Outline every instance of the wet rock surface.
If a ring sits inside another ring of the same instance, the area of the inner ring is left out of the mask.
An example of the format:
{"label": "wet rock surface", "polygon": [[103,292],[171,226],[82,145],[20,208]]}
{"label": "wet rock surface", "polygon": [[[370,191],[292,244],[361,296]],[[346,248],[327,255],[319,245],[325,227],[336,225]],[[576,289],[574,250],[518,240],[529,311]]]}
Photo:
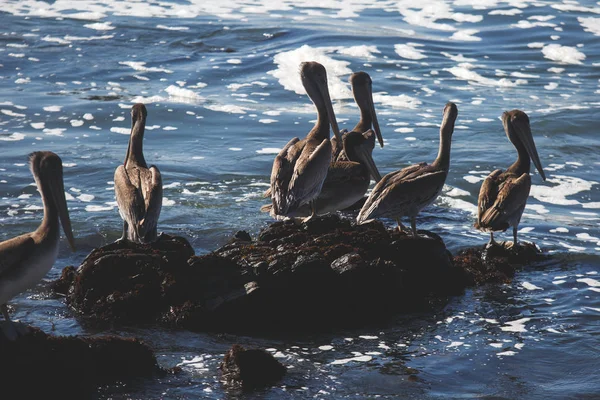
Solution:
{"label": "wet rock surface", "polygon": [[0,333],[0,374],[2,378],[4,394],[13,393],[14,397],[10,396],[6,398],[85,398],[94,393],[99,386],[158,376],[167,373],[159,367],[151,349],[136,339],[129,339],[112,336],[93,337],[61,336],[48,335],[37,328],[28,327],[28,332],[11,341],[7,339]]}
{"label": "wet rock surface", "polygon": [[219,367],[223,383],[232,387],[240,387],[245,391],[251,390],[273,384],[280,380],[286,373],[286,368],[269,353],[261,349],[245,349],[242,345],[235,344],[225,355],[223,360]]}
{"label": "wet rock surface", "polygon": [[55,286],[66,294],[68,304],[87,319],[105,322],[158,322],[171,326],[199,331],[218,330],[253,332],[284,330],[321,330],[336,326],[357,326],[397,312],[420,310],[448,296],[462,293],[465,287],[486,282],[503,282],[514,274],[514,257],[503,253],[483,255],[475,249],[464,252],[453,258],[440,237],[430,232],[420,230],[418,237],[385,228],[379,220],[358,226],[333,214],[312,219],[302,224],[286,221],[275,222],[261,231],[254,241],[245,231],[239,231],[226,245],[206,255],[194,256],[192,248],[185,239],[166,235],[151,245],[140,245],[124,242],[113,244],[94,250],[78,269],[66,268]]}

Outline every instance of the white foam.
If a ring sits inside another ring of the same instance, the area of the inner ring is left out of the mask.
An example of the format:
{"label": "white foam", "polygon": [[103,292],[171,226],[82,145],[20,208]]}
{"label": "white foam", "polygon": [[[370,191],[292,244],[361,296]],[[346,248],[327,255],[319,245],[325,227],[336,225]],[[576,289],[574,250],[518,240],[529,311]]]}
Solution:
{"label": "white foam", "polygon": [[98,23],[84,24],[84,27],[91,29],[93,29],[99,31],[106,31],[115,29],[116,28],[110,24],[112,23],[108,22],[96,22]]}
{"label": "white foam", "polygon": [[377,54],[381,53],[375,45],[356,45],[358,46],[343,47],[337,50],[337,53],[353,57],[360,58],[375,58],[374,53]]}
{"label": "white foam", "polygon": [[329,351],[333,349],[333,346],[329,345],[323,345],[318,347],[319,349],[325,351]]}
{"label": "white foam", "polygon": [[352,74],[352,71],[348,68],[349,62],[334,59],[326,54],[336,48],[318,48],[304,45],[297,49],[285,52],[280,52],[274,56],[273,60],[278,68],[267,73],[273,75],[286,90],[291,90],[298,94],[306,94],[298,72],[301,62],[308,61],[315,61],[320,63],[326,68],[327,72],[328,86],[331,100],[352,98],[352,94],[347,84],[340,79],[340,76]]}
{"label": "white foam", "polygon": [[43,110],[49,112],[60,112],[62,108],[62,106],[56,105],[52,105],[54,106],[49,106],[43,107]]}
{"label": "white foam", "polygon": [[24,134],[15,132],[8,136],[4,136],[0,135],[0,141],[19,141],[24,139],[26,135]]}
{"label": "white foam", "polygon": [[450,38],[451,40],[464,41],[480,41],[483,39],[474,35],[479,32],[479,30],[473,29],[463,29],[465,30],[460,30],[454,33]]}
{"label": "white foam", "polygon": [[525,281],[521,283],[521,285],[524,289],[532,291],[535,290],[542,290],[544,289],[540,287],[533,284]]}
{"label": "white foam", "polygon": [[85,210],[89,212],[93,212],[110,211],[114,209],[114,206],[110,205],[103,206],[99,205],[86,205]]}
{"label": "white foam", "polygon": [[226,60],[227,63],[232,64],[241,64],[242,62],[242,60],[237,58],[233,59],[230,59]]}
{"label": "white foam", "polygon": [[578,20],[581,25],[584,29],[585,31],[590,32],[597,36],[600,36],[600,18],[588,17],[578,17]]}
{"label": "white foam", "polygon": [[54,136],[63,136],[63,132],[67,129],[63,128],[55,128],[51,129],[49,128],[45,128],[44,130],[43,128],[43,133],[47,135]]}
{"label": "white foam", "polygon": [[600,281],[590,278],[580,278],[576,281],[579,282],[584,283],[591,287],[600,287]]}
{"label": "white foam", "polygon": [[129,135],[131,131],[129,128],[113,127],[111,127],[110,130],[112,132],[121,134],[125,135]]}
{"label": "white foam", "polygon": [[161,29],[175,31],[186,31],[190,29],[189,27],[183,26],[168,26],[159,24],[159,25],[156,26],[156,28]]}
{"label": "white foam", "polygon": [[501,328],[502,331],[515,332],[527,332],[527,329],[525,327],[525,323],[530,321],[532,319],[530,318],[523,318],[518,320],[506,322],[504,327],[503,325]]}
{"label": "white foam", "polygon": [[94,119],[93,115],[89,113],[85,113],[82,118],[85,120],[92,120]]}
{"label": "white foam", "polygon": [[506,87],[514,87],[520,85],[527,84],[527,81],[522,79],[516,79],[514,82],[506,78],[494,79],[485,77],[472,70],[474,66],[468,63],[460,63],[460,65],[449,68],[445,68],[444,70],[449,72],[459,79],[466,80],[470,82],[487,86]]}
{"label": "white foam", "polygon": [[88,194],[82,194],[78,196],[77,195],[77,199],[84,202],[88,202],[92,201],[95,197],[94,195]]}
{"label": "white foam", "polygon": [[582,64],[582,61],[586,59],[585,54],[581,52],[574,47],[564,46],[556,44],[550,44],[545,46],[542,50],[544,57],[553,61],[570,64]]}
{"label": "white foam", "polygon": [[162,200],[162,205],[165,206],[172,206],[176,204],[177,203],[173,200],[169,199],[165,197],[163,197]]}
{"label": "white foam", "polygon": [[591,181],[587,181],[577,177],[558,175],[553,175],[553,177],[546,180],[548,182],[558,184],[554,186],[544,185],[532,185],[530,195],[541,202],[559,205],[571,205],[580,204],[579,200],[571,199],[567,199],[567,196],[571,196],[578,193],[591,190],[592,186],[597,184],[597,182]]}
{"label": "white foam", "polygon": [[15,117],[23,117],[27,116],[25,114],[17,113],[11,110],[5,109],[1,109],[0,112],[8,116]]}
{"label": "white foam", "polygon": [[404,94],[393,96],[383,92],[380,93],[373,93],[373,99],[374,103],[379,103],[385,106],[388,106],[393,108],[412,109],[417,109],[420,104],[421,106],[421,101],[413,97]]}
{"label": "white foam", "polygon": [[156,67],[146,67],[146,62],[134,61],[122,61],[118,64],[128,66],[137,71],[150,72],[159,72],[172,73],[173,71],[168,69]]}
{"label": "white foam", "polygon": [[420,60],[428,57],[424,54],[423,55],[423,50],[420,50],[415,47],[420,46],[424,46],[420,44],[411,43],[413,44],[396,44],[394,47],[395,52],[401,57],[406,59],[415,60]]}
{"label": "white foam", "polygon": [[372,356],[366,355],[362,355],[358,356],[344,359],[342,359],[335,360],[329,364],[332,365],[339,365],[346,364],[353,361],[360,362],[367,362],[372,360]]}
{"label": "white foam", "polygon": [[273,123],[278,122],[278,120],[272,119],[259,119],[259,122],[265,124],[269,124]]}
{"label": "white foam", "polygon": [[84,123],[84,121],[80,120],[70,120],[70,122],[71,126],[76,127],[82,126]]}
{"label": "white foam", "polygon": [[500,352],[495,355],[499,356],[513,356],[517,354],[515,351],[510,351],[510,350],[508,351]]}
{"label": "white foam", "polygon": [[250,108],[233,105],[213,104],[209,104],[211,105],[205,105],[205,109],[206,108],[213,111],[230,113],[237,114],[246,114],[246,111],[252,110]]}

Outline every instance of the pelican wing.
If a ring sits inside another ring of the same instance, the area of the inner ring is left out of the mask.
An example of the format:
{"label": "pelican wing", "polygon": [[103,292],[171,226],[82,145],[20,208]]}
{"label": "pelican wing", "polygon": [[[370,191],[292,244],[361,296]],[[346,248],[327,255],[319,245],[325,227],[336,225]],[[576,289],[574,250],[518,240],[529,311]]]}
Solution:
{"label": "pelican wing", "polygon": [[287,202],[288,202],[289,211],[300,206],[317,197],[326,178],[331,160],[331,144],[329,139],[324,139],[319,145],[313,148],[312,146],[305,146],[301,155],[294,167],[294,171],[289,186]]}
{"label": "pelican wing", "polygon": [[0,279],[11,274],[13,271],[21,265],[22,260],[33,254],[35,246],[35,242],[30,233],[19,236],[0,243]]}
{"label": "pelican wing", "polygon": [[147,173],[142,184],[143,192],[142,196],[143,196],[145,204],[145,213],[144,217],[140,222],[141,231],[142,237],[145,237],[147,233],[156,228],[161,210],[163,193],[161,174],[156,166],[152,165],[147,171]]}
{"label": "pelican wing", "polygon": [[511,176],[506,178],[500,188],[497,196],[492,206],[487,209],[481,218],[480,226],[496,229],[506,229],[509,225],[509,219],[516,212],[524,207],[528,198],[531,185],[531,178],[528,173],[524,173],[518,178]]}
{"label": "pelican wing", "polygon": [[286,198],[289,184],[297,157],[301,154],[295,147],[300,140],[296,137],[289,141],[286,145],[275,158],[272,169],[270,181],[271,182],[270,193],[275,213],[278,214],[287,207],[286,204]]}
{"label": "pelican wing", "polygon": [[490,208],[497,198],[500,186],[502,183],[501,178],[502,170],[498,169],[489,174],[483,182],[481,186],[478,198],[478,212],[477,221],[476,225],[480,224],[483,214]]}
{"label": "pelican wing", "polygon": [[124,166],[121,165],[116,169],[114,178],[115,186],[115,193],[120,215],[136,233],[139,238],[139,223],[145,216],[145,203],[141,193],[131,182]]}
{"label": "pelican wing", "polygon": [[390,173],[385,176],[378,182],[363,206],[357,218],[360,223],[376,217],[390,216],[394,217],[403,215],[413,207],[424,206],[435,200],[447,177],[447,171],[438,169],[425,163],[410,166],[402,170]]}

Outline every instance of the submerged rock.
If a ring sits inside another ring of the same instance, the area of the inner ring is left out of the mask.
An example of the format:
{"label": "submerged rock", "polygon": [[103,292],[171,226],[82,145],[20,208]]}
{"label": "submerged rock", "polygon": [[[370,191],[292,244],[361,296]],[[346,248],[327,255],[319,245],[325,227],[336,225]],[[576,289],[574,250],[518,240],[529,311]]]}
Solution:
{"label": "submerged rock", "polygon": [[60,398],[86,398],[97,390],[98,386],[123,382],[136,378],[149,378],[166,373],[158,366],[155,356],[150,348],[138,340],[108,336],[97,337],[51,336],[36,328],[29,327],[27,333],[12,341],[8,340],[0,333],[0,371],[5,393],[13,393],[14,398],[36,398],[41,397]]}
{"label": "submerged rock", "polygon": [[241,386],[243,390],[250,390],[274,384],[282,378],[286,372],[286,368],[269,353],[261,349],[247,349],[236,343],[225,355],[223,360],[219,367],[222,374],[222,380],[226,385]]}
{"label": "submerged rock", "polygon": [[420,230],[418,237],[385,228],[379,220],[358,226],[335,215],[328,215],[300,224],[289,221],[276,222],[263,229],[254,241],[245,231],[238,232],[226,245],[206,255],[194,256],[192,248],[184,239],[165,235],[153,245],[142,245],[125,242],[113,244],[94,250],[76,271],[72,269],[65,270],[57,287],[65,291],[68,303],[84,317],[105,322],[157,322],[193,330],[221,330],[255,332],[292,329],[314,331],[329,327],[358,325],[398,312],[419,309],[447,296],[461,293],[466,286],[498,279],[491,271],[484,280],[484,268],[503,269],[500,265],[483,263],[481,256],[462,254],[454,260],[440,237],[430,232]]}

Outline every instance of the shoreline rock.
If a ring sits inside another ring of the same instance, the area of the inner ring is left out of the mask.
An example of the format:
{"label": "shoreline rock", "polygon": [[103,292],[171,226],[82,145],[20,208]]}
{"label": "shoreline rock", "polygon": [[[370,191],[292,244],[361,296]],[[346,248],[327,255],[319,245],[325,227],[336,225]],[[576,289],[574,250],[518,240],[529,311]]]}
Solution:
{"label": "shoreline rock", "polygon": [[28,327],[28,332],[11,342],[0,334],[0,372],[4,384],[14,388],[18,388],[19,398],[35,398],[41,394],[55,398],[86,398],[97,391],[98,387],[137,379],[146,379],[164,375],[167,371],[159,367],[153,352],[147,345],[137,339],[123,338],[112,336],[86,337],[72,336],[51,336],[37,328]]}
{"label": "shoreline rock", "polygon": [[[317,331],[334,327],[350,327],[385,318],[399,312],[422,310],[463,292],[466,287],[489,282],[504,282],[512,277],[520,255],[486,253],[476,249],[462,251],[455,257],[447,250],[442,239],[432,232],[419,231],[419,237],[387,229],[379,220],[358,226],[335,215],[327,215],[299,224],[289,221],[274,222],[262,230],[254,241],[245,231],[240,231],[224,246],[208,254],[196,256],[188,242],[182,238],[164,235],[153,245],[141,245],[125,242],[111,244],[95,250],[87,257],[79,268],[67,267],[53,287],[66,295],[68,305],[84,318],[101,323],[117,323],[156,322],[169,326],[197,331],[226,331],[253,333],[293,330]],[[525,251],[531,261],[540,253]]]}

